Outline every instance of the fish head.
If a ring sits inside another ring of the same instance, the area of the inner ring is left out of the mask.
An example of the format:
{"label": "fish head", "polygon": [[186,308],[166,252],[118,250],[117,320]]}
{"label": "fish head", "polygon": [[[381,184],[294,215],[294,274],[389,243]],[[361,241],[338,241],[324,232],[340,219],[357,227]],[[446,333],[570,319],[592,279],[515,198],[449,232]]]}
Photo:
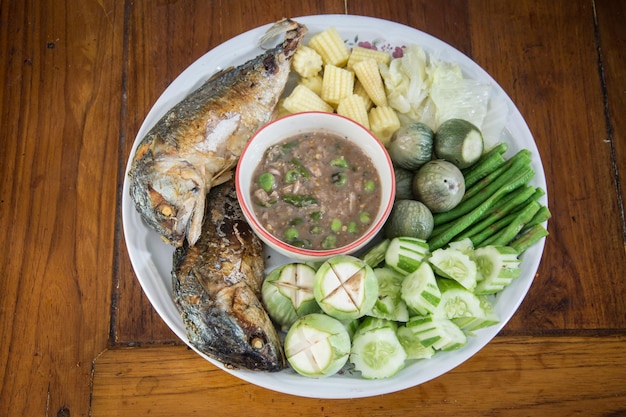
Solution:
{"label": "fish head", "polygon": [[[219,294],[218,299],[210,299],[199,289],[193,293],[177,290],[178,299],[190,343],[200,351],[222,362],[226,367],[236,369],[259,370],[274,372],[280,371],[286,367],[286,360],[277,332],[258,298],[244,284],[237,284]],[[195,279],[187,277],[185,285],[189,287],[189,281]]]}
{"label": "fish head", "polygon": [[188,160],[175,158],[165,158],[161,159],[138,160],[129,173],[130,185],[130,193],[138,211],[145,222],[161,235],[165,241],[177,247],[181,246],[185,238],[192,244],[196,242],[200,235],[204,212],[207,185],[203,174]]}
{"label": "fish head", "polygon": [[246,287],[236,285],[232,288],[233,304],[229,308],[227,317],[223,317],[222,322],[224,326],[221,333],[217,339],[221,341],[222,357],[226,364],[235,364],[243,368],[253,370],[262,370],[274,372],[284,369],[286,362],[283,350],[274,326],[259,299]]}

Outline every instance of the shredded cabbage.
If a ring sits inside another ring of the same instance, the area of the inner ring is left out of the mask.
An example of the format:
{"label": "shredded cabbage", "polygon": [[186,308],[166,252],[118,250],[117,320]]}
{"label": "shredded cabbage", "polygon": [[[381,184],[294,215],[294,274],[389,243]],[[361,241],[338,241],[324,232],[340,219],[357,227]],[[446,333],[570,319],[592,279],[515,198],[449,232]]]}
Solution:
{"label": "shredded cabbage", "polygon": [[504,95],[492,95],[489,104],[481,130],[483,136],[485,149],[489,149],[496,145],[499,142],[507,141],[502,136],[503,131],[508,117],[509,111],[508,103]]}
{"label": "shredded cabbage", "polygon": [[[397,111],[401,121],[421,121],[435,131],[443,121],[453,118],[461,118],[469,121],[482,130],[484,124],[490,128],[489,136],[493,135],[495,129],[502,129],[507,114],[500,101],[499,105],[490,104],[493,86],[466,77],[458,64],[441,61],[430,57],[419,45],[411,44],[405,48],[403,57],[392,59],[389,65],[380,64],[381,74],[387,91],[389,105]],[[492,113],[496,119],[487,120]]]}
{"label": "shredded cabbage", "polygon": [[405,50],[403,56],[392,60],[388,67],[381,64],[381,74],[388,93],[388,101],[390,106],[400,113],[414,120],[420,120],[425,105],[424,101],[428,98],[430,87],[430,82],[427,71],[428,71],[427,55],[423,49],[416,45],[409,45]]}
{"label": "shredded cabbage", "polygon": [[489,101],[491,86],[472,79],[465,78],[462,73],[460,67],[456,64],[444,63],[442,62],[434,66],[430,95],[437,108],[437,124],[439,125],[446,120],[454,118],[458,118],[466,120],[481,128],[486,114]]}

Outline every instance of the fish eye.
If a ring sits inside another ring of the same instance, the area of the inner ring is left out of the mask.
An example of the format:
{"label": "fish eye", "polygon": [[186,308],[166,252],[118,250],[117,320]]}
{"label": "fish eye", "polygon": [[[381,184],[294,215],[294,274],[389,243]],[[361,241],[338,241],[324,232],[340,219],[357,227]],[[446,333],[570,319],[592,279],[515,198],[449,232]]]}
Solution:
{"label": "fish eye", "polygon": [[257,335],[253,335],[255,336],[252,336],[249,343],[252,348],[256,350],[260,350],[264,347],[265,343],[264,339]]}
{"label": "fish eye", "polygon": [[171,205],[167,204],[161,204],[157,209],[161,215],[162,215],[167,218],[171,217],[174,213],[174,211]]}

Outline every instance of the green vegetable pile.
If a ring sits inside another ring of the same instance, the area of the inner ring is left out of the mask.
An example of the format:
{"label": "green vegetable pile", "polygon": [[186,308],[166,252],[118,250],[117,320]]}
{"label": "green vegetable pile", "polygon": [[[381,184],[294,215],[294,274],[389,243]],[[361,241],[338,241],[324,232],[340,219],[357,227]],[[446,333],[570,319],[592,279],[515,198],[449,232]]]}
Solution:
{"label": "green vegetable pile", "polygon": [[[504,155],[508,149],[508,143],[500,142],[488,151],[481,154],[470,165],[466,165],[467,159],[461,158],[462,146],[457,153],[446,153],[445,157],[434,153],[434,159],[421,165],[414,171],[402,169],[400,177],[406,186],[409,177],[412,189],[408,190],[398,187],[398,193],[403,196],[397,198],[386,229],[387,238],[405,235],[422,238],[428,241],[431,251],[443,247],[451,241],[469,238],[475,247],[490,245],[510,245],[520,254],[549,233],[542,224],[551,217],[549,209],[538,201],[546,192],[539,187],[529,185],[535,174],[531,164],[531,152],[523,148],[507,160]],[[405,200],[422,201],[432,213],[422,213],[419,218],[423,222],[433,222],[429,233],[424,233],[425,226],[411,234],[411,225],[416,223],[415,208],[411,211],[402,208],[407,205]],[[450,143],[451,136],[447,131],[446,142]],[[465,122],[459,119],[452,119],[456,122]],[[462,135],[469,139],[464,130]],[[433,139],[437,143],[437,133]],[[465,161],[459,165],[459,159]]]}
{"label": "green vegetable pile", "polygon": [[464,171],[466,191],[460,203],[454,208],[446,212],[434,214],[434,229],[428,240],[431,249],[441,248],[451,241],[469,238],[476,247],[491,245],[510,245],[520,254],[549,233],[542,224],[551,217],[549,209],[538,201],[546,192],[542,189],[528,184],[535,174],[530,164],[531,160],[530,151],[523,149],[507,160],[502,156],[509,146],[505,143],[500,143],[481,158],[477,163]]}
{"label": "green vegetable pile", "polygon": [[[508,144],[500,143],[476,157],[477,129],[451,129],[463,135],[458,141],[447,134],[446,146],[446,162],[455,166],[428,173],[425,187],[433,187],[433,180],[455,185],[454,192],[436,192],[434,202],[444,210],[429,210],[434,203],[419,201],[415,191],[418,173],[432,161],[444,161],[435,155],[429,162],[423,157],[425,141],[437,141],[437,133],[419,126],[402,131],[404,143],[419,144],[419,164],[408,169],[397,166],[412,189],[397,187],[402,196],[397,199],[382,240],[360,257],[342,255],[330,259],[321,265],[295,264],[284,265],[271,272],[263,285],[263,300],[272,319],[286,333],[285,350],[290,365],[297,372],[308,377],[321,378],[340,372],[348,364],[365,379],[389,378],[413,361],[426,360],[438,352],[460,349],[477,330],[500,322],[494,310],[492,295],[502,291],[521,274],[520,255],[548,234],[543,222],[550,218],[550,210],[539,202],[545,191],[530,184],[535,174],[531,166],[531,154],[526,148],[505,159]],[[404,166],[417,160],[398,147]],[[465,140],[471,140],[471,148],[462,146]],[[461,159],[463,168],[453,164]]]}

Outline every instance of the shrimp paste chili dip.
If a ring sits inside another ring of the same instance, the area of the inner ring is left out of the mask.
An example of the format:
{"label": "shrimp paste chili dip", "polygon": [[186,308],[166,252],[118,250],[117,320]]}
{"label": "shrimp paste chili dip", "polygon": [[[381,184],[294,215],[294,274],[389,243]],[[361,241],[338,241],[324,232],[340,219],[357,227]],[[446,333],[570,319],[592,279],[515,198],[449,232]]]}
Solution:
{"label": "shrimp paste chili dip", "polygon": [[325,250],[346,246],[360,237],[368,230],[381,204],[381,191],[379,175],[372,161],[362,150],[345,138],[335,133],[318,131],[298,134],[268,148],[254,172],[251,193],[255,214],[265,229],[280,240],[293,246],[313,250]]}

